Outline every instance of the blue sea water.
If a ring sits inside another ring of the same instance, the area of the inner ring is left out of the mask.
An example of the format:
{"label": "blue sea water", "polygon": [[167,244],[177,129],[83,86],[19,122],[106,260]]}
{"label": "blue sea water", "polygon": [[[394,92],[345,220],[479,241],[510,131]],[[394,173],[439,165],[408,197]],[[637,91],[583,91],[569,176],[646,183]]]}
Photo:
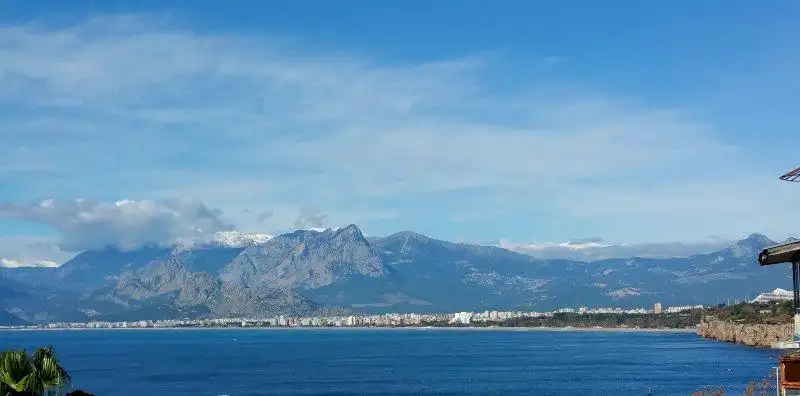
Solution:
{"label": "blue sea water", "polygon": [[431,329],[318,329],[277,330],[273,329],[204,329],[200,330],[89,330],[67,331],[0,331],[0,349],[54,345],[59,356],[72,375],[76,387],[101,395],[289,395],[364,394],[375,395],[448,394],[619,395],[686,395],[706,386],[723,386],[739,395],[749,381],[766,378],[774,369],[778,352],[704,340],[691,333],[559,331],[475,331]]}

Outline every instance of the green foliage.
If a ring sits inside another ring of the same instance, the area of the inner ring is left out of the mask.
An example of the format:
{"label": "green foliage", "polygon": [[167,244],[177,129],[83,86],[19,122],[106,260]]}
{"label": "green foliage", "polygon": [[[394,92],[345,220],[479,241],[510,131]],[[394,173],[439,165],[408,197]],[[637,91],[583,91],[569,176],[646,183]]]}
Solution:
{"label": "green foliage", "polygon": [[604,313],[581,314],[577,313],[558,313],[548,317],[528,318],[530,317],[513,318],[498,322],[475,322],[471,326],[530,327],[544,327],[607,328],[631,328],[654,329],[676,329],[694,327],[700,322],[701,310],[692,310],[687,312],[654,314]]}
{"label": "green foliage", "polygon": [[54,353],[52,346],[40,348],[29,355],[24,349],[0,352],[0,396],[48,396],[58,394],[69,387],[71,383],[70,376],[60,363]]}
{"label": "green foliage", "polygon": [[624,313],[591,313],[587,314],[571,313],[557,313],[547,317],[531,318],[523,317],[491,322],[473,322],[470,326],[477,327],[499,326],[504,327],[538,327],[613,328],[672,329],[688,328],[697,326],[703,316],[713,316],[719,319],[736,323],[751,324],[784,324],[793,322],[793,309],[791,301],[767,304],[753,303],[742,303],[730,306],[722,305],[713,308],[691,310],[675,313],[663,313],[659,314],[651,313],[638,314]]}
{"label": "green foliage", "polygon": [[729,321],[734,323],[751,324],[787,324],[793,322],[794,309],[791,302],[766,303],[741,303],[729,306],[720,306],[708,309],[706,314],[717,318],[721,320]]}
{"label": "green foliage", "polygon": [[651,313],[589,313],[585,314],[573,313],[556,313],[551,316],[534,318],[526,317],[514,318],[500,321],[472,322],[469,326],[445,321],[425,322],[419,326],[452,327],[536,327],[619,328],[665,329],[676,329],[696,327],[700,323],[702,316],[713,316],[719,319],[735,323],[752,324],[781,324],[792,323],[794,310],[791,302],[783,302],[766,304],[747,302],[729,306],[721,304],[712,308],[688,310],[676,313],[663,313],[659,314]]}

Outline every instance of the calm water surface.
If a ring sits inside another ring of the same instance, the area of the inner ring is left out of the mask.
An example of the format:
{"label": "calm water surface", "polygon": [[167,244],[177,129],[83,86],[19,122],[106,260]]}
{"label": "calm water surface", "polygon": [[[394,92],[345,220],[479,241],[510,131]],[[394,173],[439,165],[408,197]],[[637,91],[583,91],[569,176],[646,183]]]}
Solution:
{"label": "calm water surface", "polygon": [[635,333],[613,332],[407,330],[323,330],[217,329],[211,330],[100,330],[66,331],[0,331],[0,349],[52,344],[72,375],[76,386],[99,395],[274,395],[363,394],[379,395],[426,394],[643,395],[684,395],[708,385],[723,386],[739,395],[749,381],[766,378],[776,365],[776,351],[703,340],[691,333]]}

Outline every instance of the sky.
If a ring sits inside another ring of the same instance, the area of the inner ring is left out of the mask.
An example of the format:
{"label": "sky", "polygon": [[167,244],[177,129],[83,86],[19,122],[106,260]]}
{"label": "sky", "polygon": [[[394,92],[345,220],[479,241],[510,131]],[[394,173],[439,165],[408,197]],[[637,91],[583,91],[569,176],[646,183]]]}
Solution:
{"label": "sky", "polygon": [[305,227],[332,227],[355,223],[368,235],[386,235],[404,229],[459,242],[511,241],[521,243],[597,238],[616,243],[728,240],[759,232],[778,240],[797,232],[800,185],[779,182],[776,177],[800,164],[800,45],[800,1],[550,1],[272,1],[0,1],[0,259],[58,261],[64,254],[111,244],[129,246],[202,237],[219,230],[277,233]]}

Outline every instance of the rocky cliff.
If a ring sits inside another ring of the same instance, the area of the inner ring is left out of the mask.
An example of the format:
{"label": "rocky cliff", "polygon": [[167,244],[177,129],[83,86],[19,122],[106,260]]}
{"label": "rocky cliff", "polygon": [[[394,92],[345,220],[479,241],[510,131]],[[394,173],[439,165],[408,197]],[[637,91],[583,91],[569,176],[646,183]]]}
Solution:
{"label": "rocky cliff", "polygon": [[734,322],[721,320],[715,317],[709,316],[704,316],[701,321],[698,332],[701,337],[729,342],[741,343],[752,346],[763,347],[769,347],[772,343],[791,340],[791,336],[793,331],[793,324],[789,323],[783,324],[734,323]]}

